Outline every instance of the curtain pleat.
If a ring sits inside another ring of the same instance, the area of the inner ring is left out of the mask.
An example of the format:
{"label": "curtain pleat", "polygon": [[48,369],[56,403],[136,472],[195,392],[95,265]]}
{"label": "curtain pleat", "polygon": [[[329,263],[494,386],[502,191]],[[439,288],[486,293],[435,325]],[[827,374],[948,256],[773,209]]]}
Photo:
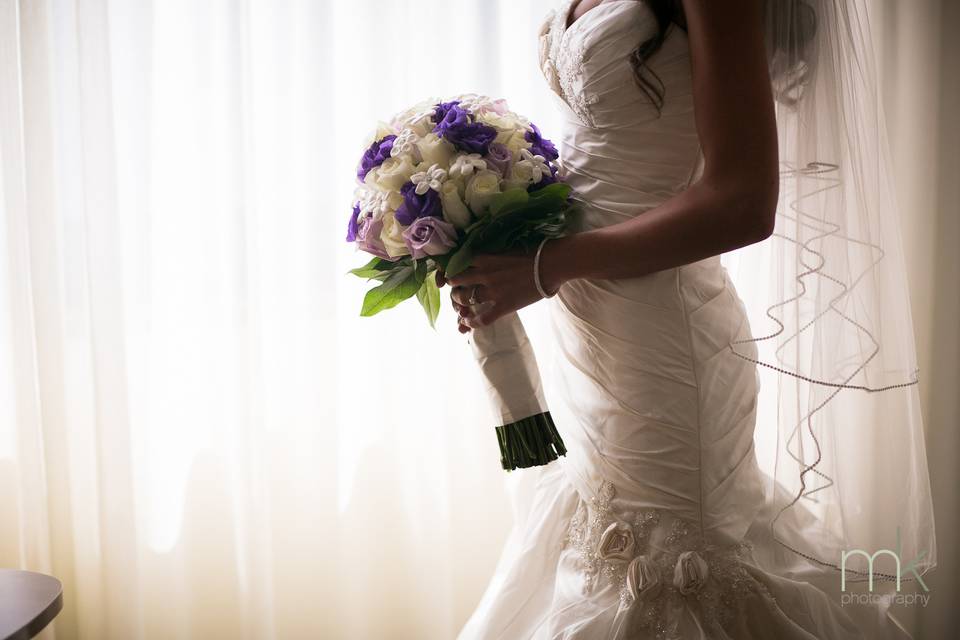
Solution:
{"label": "curtain pleat", "polygon": [[[547,7],[532,3],[421,0],[379,1],[0,0],[0,565],[52,573],[64,583],[65,609],[43,635],[47,638],[453,638],[478,601],[511,523],[494,433],[468,347],[447,307],[435,332],[414,302],[369,320],[358,315],[366,284],[345,273],[366,260],[344,242],[356,163],[374,123],[422,99],[472,91],[503,97],[550,132],[559,124],[537,66],[537,29]],[[532,311],[530,326],[544,322]]]}

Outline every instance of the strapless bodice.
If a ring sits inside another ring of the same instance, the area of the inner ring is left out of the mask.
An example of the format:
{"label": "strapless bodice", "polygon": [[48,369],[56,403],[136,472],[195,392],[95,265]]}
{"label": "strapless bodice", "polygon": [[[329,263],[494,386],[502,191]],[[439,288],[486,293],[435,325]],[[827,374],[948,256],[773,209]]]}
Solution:
{"label": "strapless bodice", "polygon": [[561,163],[566,178],[581,201],[590,205],[583,222],[587,227],[602,226],[649,209],[686,188],[696,175],[701,154],[694,119],[689,51],[685,31],[672,27],[659,51],[645,63],[652,81],[662,83],[663,106],[659,111],[636,81],[630,58],[640,43],[656,33],[656,19],[647,4],[637,0],[608,0],[589,10],[567,28],[565,24],[572,2],[568,1],[547,16],[540,30],[540,65],[565,117],[560,141]]}

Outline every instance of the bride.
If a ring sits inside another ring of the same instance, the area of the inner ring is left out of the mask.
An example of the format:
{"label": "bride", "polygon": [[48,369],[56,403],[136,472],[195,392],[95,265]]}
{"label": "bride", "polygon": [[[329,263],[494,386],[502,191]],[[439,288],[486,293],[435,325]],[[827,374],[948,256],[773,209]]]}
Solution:
{"label": "bride", "polygon": [[[462,631],[460,638],[685,638],[871,638],[907,636],[889,617],[872,607],[841,607],[836,587],[815,586],[813,569],[827,564],[771,533],[769,506],[780,491],[760,469],[754,443],[762,353],[748,323],[746,310],[719,255],[768,239],[776,230],[785,151],[801,156],[784,131],[778,108],[799,107],[812,80],[811,44],[847,15],[815,15],[828,1],[779,0],[571,0],[547,16],[540,33],[541,67],[567,121],[560,150],[563,172],[580,206],[570,234],[542,245],[538,255],[477,256],[469,270],[448,281],[462,332],[468,332],[548,296],[560,358],[558,372],[571,424],[559,424],[570,453],[558,463],[519,472],[530,485],[514,506],[518,519],[483,600]],[[809,528],[817,513],[794,508],[781,521],[797,540],[811,530],[826,538],[830,526]],[[815,463],[803,462],[799,497],[821,475]],[[854,387],[866,364],[832,387]],[[837,167],[816,159],[806,167]]]}

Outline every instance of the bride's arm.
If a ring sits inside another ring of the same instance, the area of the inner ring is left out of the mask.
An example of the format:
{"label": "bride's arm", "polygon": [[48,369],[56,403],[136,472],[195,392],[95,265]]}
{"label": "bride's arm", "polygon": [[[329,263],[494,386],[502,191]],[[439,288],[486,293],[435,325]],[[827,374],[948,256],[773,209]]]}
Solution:
{"label": "bride's arm", "polygon": [[[763,35],[763,0],[683,0],[691,55],[695,119],[704,159],[704,171],[700,180],[663,204],[621,223],[553,240],[544,245],[540,266],[542,283],[550,291],[556,290],[566,281],[578,278],[613,279],[635,277],[700,260],[762,240],[772,234],[778,191],[778,162],[776,124]],[[467,326],[479,326],[539,299],[532,282],[531,260],[526,256],[479,256],[468,270],[450,281],[455,287],[451,295]],[[472,317],[469,309],[462,306],[475,285],[480,287],[480,300],[492,302],[479,316]]]}
{"label": "bride's arm", "polygon": [[778,191],[777,137],[774,110],[764,45],[762,0],[684,0],[691,56],[695,120],[705,162],[702,178],[688,189],[655,208],[625,222],[548,242],[541,260],[544,284],[557,289],[565,280],[583,277],[610,279],[637,276],[696,261],[762,240],[772,234]]}

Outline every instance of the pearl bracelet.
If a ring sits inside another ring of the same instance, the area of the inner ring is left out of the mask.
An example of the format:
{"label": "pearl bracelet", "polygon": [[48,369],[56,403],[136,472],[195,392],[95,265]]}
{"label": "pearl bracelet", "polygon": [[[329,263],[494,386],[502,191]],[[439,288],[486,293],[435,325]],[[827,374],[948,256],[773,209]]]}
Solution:
{"label": "pearl bracelet", "polygon": [[554,296],[557,292],[548,294],[543,287],[540,277],[540,258],[543,247],[549,238],[544,238],[539,244],[535,256],[533,266],[534,284],[541,298],[549,298]]}

